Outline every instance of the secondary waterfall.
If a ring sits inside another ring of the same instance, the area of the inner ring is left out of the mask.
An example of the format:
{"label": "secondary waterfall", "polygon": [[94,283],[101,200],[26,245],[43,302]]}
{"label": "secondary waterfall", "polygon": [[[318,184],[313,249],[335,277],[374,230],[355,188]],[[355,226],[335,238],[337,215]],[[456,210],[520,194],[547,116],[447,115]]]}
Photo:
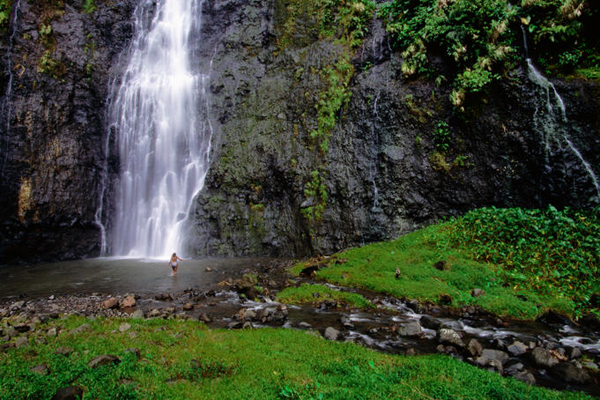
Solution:
{"label": "secondary waterfall", "polygon": [[551,153],[553,144],[563,149],[566,144],[569,151],[576,156],[583,167],[596,191],[596,198],[591,200],[596,203],[600,203],[600,184],[590,164],[585,159],[581,153],[575,146],[569,136],[569,126],[566,114],[566,109],[563,101],[553,84],[536,69],[528,53],[529,53],[525,28],[522,25],[523,41],[526,60],[528,67],[528,77],[540,90],[545,99],[544,102],[545,107],[538,108],[534,116],[534,121],[538,130],[542,133],[545,147],[546,159],[547,164],[549,164],[548,155]]}
{"label": "secondary waterfall", "polygon": [[537,110],[534,116],[534,120],[538,129],[542,133],[546,154],[546,158],[551,153],[553,145],[568,149],[579,161],[588,176],[591,183],[594,187],[596,192],[595,197],[592,201],[596,203],[600,202],[600,185],[596,176],[590,164],[585,159],[569,137],[569,126],[564,103],[553,84],[538,71],[534,66],[531,59],[527,58],[528,70],[528,78],[539,87],[545,97],[545,107]]}
{"label": "secondary waterfall", "polygon": [[203,74],[198,66],[191,66],[191,45],[199,42],[203,0],[145,0],[136,9],[136,37],[132,44],[129,63],[111,108],[112,124],[117,130],[120,165],[120,178],[116,195],[117,199],[110,238],[112,256],[165,257],[181,247],[181,227],[194,197],[202,187],[207,170],[212,128],[207,116],[209,105],[205,90],[209,83],[210,69]]}

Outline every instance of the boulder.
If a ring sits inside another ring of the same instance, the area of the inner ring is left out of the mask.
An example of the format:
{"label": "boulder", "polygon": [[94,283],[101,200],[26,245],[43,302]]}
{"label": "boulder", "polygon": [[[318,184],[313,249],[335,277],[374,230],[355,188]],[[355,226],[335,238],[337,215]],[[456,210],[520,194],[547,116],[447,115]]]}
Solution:
{"label": "boulder", "polygon": [[560,380],[572,383],[577,383],[582,384],[586,382],[590,379],[590,375],[586,371],[581,368],[576,367],[573,363],[568,362],[564,362],[556,365],[550,369],[550,373],[556,378]]}
{"label": "boulder", "polygon": [[325,331],[323,337],[326,339],[334,341],[338,340],[338,339],[340,336],[340,332],[336,329],[332,327],[328,327]]}
{"label": "boulder", "polygon": [[437,319],[436,318],[429,315],[423,315],[420,319],[420,321],[419,321],[423,328],[424,327],[430,329],[436,330],[440,328],[441,326],[441,322]]}
{"label": "boulder", "polygon": [[473,357],[480,357],[483,351],[483,347],[477,339],[471,339],[468,344],[467,347],[467,351],[469,355]]}
{"label": "boulder", "polygon": [[422,333],[422,328],[419,322],[413,321],[406,324],[401,325],[398,329],[398,333],[400,336],[409,337],[417,337],[421,335]]}
{"label": "boulder", "polygon": [[512,376],[516,379],[526,383],[530,385],[534,385],[536,384],[536,380],[534,376],[530,372],[526,371],[522,371]]}
{"label": "boulder", "polygon": [[136,305],[136,301],[135,296],[131,295],[127,295],[124,299],[122,299],[119,305],[120,309],[125,309],[134,307]]}
{"label": "boulder", "polygon": [[131,318],[136,319],[144,319],[145,317],[143,310],[138,308],[131,314]]}
{"label": "boulder", "polygon": [[502,366],[509,360],[508,354],[504,352],[499,350],[489,349],[483,349],[481,356],[476,359],[475,363],[481,366],[492,366],[497,369],[498,364]]}
{"label": "boulder", "polygon": [[127,323],[122,323],[124,324],[120,325],[119,330],[120,332],[124,332],[132,328],[131,324]]}
{"label": "boulder", "polygon": [[447,328],[442,328],[437,331],[438,342],[450,344],[462,348],[466,347],[460,336],[457,332],[451,329]]}
{"label": "boulder", "polygon": [[540,368],[551,368],[558,364],[559,362],[553,355],[550,350],[541,347],[537,347],[532,350],[531,354],[533,362]]}
{"label": "boulder", "polygon": [[119,303],[118,299],[111,297],[103,302],[103,307],[106,309],[112,309],[117,307]]}
{"label": "boulder", "polygon": [[528,349],[528,347],[523,343],[518,341],[514,341],[512,344],[507,347],[507,350],[509,354],[515,357],[526,353]]}
{"label": "boulder", "polygon": [[485,294],[485,291],[481,289],[477,288],[476,288],[471,291],[471,296],[474,297],[479,297]]}

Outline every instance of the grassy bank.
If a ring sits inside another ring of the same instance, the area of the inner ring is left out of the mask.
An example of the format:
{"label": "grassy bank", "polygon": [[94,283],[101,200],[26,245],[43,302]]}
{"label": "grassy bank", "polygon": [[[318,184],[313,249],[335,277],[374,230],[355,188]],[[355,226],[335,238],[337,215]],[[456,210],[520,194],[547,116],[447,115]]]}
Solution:
{"label": "grassy bank", "polygon": [[[499,315],[531,320],[550,309],[572,316],[577,316],[589,311],[598,313],[596,301],[599,292],[600,264],[600,219],[598,212],[582,213],[569,210],[559,211],[551,207],[547,210],[500,209],[490,208],[472,211],[463,217],[423,229],[390,242],[373,244],[336,254],[317,273],[317,278],[340,285],[362,288],[398,297],[415,298],[424,301],[448,303],[454,306],[475,305]],[[297,274],[310,263],[301,263],[291,270]],[[473,289],[483,289],[484,295],[476,297],[472,296]],[[396,279],[396,267],[401,275]]]}
{"label": "grassy bank", "polygon": [[[87,320],[76,316],[43,324],[29,335],[29,345],[0,352],[0,399],[51,398],[59,388],[72,385],[80,386],[85,392],[84,398],[105,399],[330,399],[373,399],[377,398],[420,399],[440,398],[449,399],[585,399],[586,395],[550,391],[479,369],[445,356],[405,357],[381,354],[350,343],[334,343],[302,331],[266,329],[241,331],[208,330],[196,321],[170,320],[129,320],[130,328],[122,332],[118,329],[127,321],[112,319]],[[88,366],[89,361],[102,354],[116,355],[120,361],[95,368]],[[31,368],[43,364],[49,369],[46,375],[32,372]],[[57,350],[66,347],[71,349],[67,355],[56,354]],[[45,334],[52,327],[59,332],[56,337]]]}

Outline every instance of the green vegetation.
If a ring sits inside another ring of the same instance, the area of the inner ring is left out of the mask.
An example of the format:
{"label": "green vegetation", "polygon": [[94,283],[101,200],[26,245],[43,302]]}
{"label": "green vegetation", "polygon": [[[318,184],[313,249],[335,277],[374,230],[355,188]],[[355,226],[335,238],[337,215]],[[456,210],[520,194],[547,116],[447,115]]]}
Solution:
{"label": "green vegetation", "polygon": [[[237,331],[207,330],[198,322],[177,320],[128,320],[132,328],[122,333],[118,329],[124,320],[110,319],[87,320],[76,316],[39,325],[26,347],[8,349],[0,354],[0,399],[50,399],[59,388],[76,385],[84,389],[84,398],[106,399],[339,399],[385,398],[426,399],[434,398],[455,399],[525,399],[588,399],[587,395],[553,391],[536,387],[477,368],[446,356],[407,357],[382,354],[351,343],[334,343],[301,331],[268,329]],[[88,365],[89,361],[104,353],[117,356],[120,362],[93,368]],[[32,368],[43,364],[48,367],[48,375],[31,372]],[[49,337],[44,333],[53,326],[59,331],[58,337]],[[69,347],[73,352],[67,355],[55,354],[60,347]],[[130,349],[137,348],[140,356]]]}
{"label": "green vegetation", "polygon": [[448,65],[457,71],[450,81],[454,89],[449,98],[457,108],[462,109],[467,94],[483,91],[491,82],[504,76],[518,60],[518,55],[523,53],[521,27],[525,26],[530,34],[532,47],[535,47],[534,61],[545,69],[571,73],[576,68],[600,68],[600,50],[595,29],[600,19],[600,7],[597,2],[581,0],[523,0],[517,6],[506,0],[393,0],[384,4],[379,11],[403,56],[402,72],[407,76],[422,75],[439,78],[440,74],[430,62],[431,55],[442,56]]}
{"label": "green vegetation", "polygon": [[[332,259],[328,267],[318,271],[317,278],[346,286],[358,287],[399,297],[416,298],[423,301],[450,302],[452,306],[476,305],[499,315],[531,320],[551,309],[576,317],[589,310],[600,315],[597,302],[600,295],[600,236],[600,211],[587,213],[570,210],[559,211],[551,207],[546,211],[535,210],[486,208],[473,211],[463,217],[423,229],[390,242],[373,244],[341,253]],[[472,289],[484,289],[485,295],[473,298]],[[341,266],[333,262],[339,257],[349,260]],[[292,271],[298,273],[305,265],[299,263]],[[401,271],[400,279],[395,279],[395,267]]]}
{"label": "green vegetation", "polygon": [[12,11],[12,0],[0,0],[0,34],[5,33],[8,27],[11,13]]}
{"label": "green vegetation", "polygon": [[297,304],[317,302],[318,303],[328,300],[337,302],[339,306],[343,306],[363,309],[366,309],[374,307],[372,303],[359,294],[340,291],[332,289],[326,286],[320,285],[303,284],[298,287],[290,287],[285,289],[277,295],[277,300],[287,304]]}
{"label": "green vegetation", "polygon": [[96,5],[95,4],[95,0],[84,0],[83,7],[83,11],[89,14],[90,14],[96,11],[97,9]]}
{"label": "green vegetation", "polygon": [[567,209],[560,211],[551,206],[546,210],[535,210],[486,208],[470,212],[463,217],[449,222],[440,229],[440,233],[435,239],[440,247],[448,251],[453,248],[463,249],[474,259],[491,263],[501,268],[503,281],[509,283],[516,288],[524,288],[544,296],[564,296],[575,304],[577,315],[594,306],[590,303],[594,295],[600,296],[600,209],[588,213]]}

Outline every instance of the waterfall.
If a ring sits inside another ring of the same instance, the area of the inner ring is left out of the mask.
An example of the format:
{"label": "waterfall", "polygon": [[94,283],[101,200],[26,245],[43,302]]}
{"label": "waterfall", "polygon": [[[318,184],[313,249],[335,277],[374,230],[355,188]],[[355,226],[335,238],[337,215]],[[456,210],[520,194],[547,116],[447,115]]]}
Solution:
{"label": "waterfall", "polygon": [[202,75],[199,66],[191,66],[192,45],[199,42],[203,0],[145,0],[135,10],[136,36],[132,44],[129,63],[111,106],[110,117],[117,133],[120,165],[120,175],[116,196],[115,215],[110,217],[114,221],[111,231],[111,254],[117,256],[148,257],[165,257],[181,247],[181,229],[194,197],[202,187],[207,170],[212,128],[207,116],[209,107],[206,91],[210,77],[210,69]]}
{"label": "waterfall", "polygon": [[544,103],[545,107],[538,108],[534,116],[534,121],[537,128],[542,134],[547,164],[549,164],[549,154],[551,154],[554,144],[560,149],[566,149],[576,157],[585,171],[596,192],[595,203],[600,202],[600,186],[598,179],[589,163],[585,159],[581,153],[575,146],[569,136],[569,132],[570,128],[566,114],[566,109],[563,101],[553,84],[538,71],[534,66],[530,58],[527,58],[528,70],[528,77],[540,90],[544,98]]}
{"label": "waterfall", "polygon": [[6,136],[3,140],[7,142],[0,147],[0,155],[1,161],[0,172],[0,176],[4,176],[4,172],[8,156],[8,136],[11,130],[11,124],[12,102],[11,103],[13,81],[14,79],[13,51],[14,43],[18,30],[18,22],[19,14],[21,11],[21,0],[17,0],[14,4],[13,16],[10,27],[11,27],[11,33],[9,37],[9,41],[6,56],[7,62],[6,62],[8,77],[7,86],[4,99],[2,103],[0,118],[6,118],[5,132]]}

